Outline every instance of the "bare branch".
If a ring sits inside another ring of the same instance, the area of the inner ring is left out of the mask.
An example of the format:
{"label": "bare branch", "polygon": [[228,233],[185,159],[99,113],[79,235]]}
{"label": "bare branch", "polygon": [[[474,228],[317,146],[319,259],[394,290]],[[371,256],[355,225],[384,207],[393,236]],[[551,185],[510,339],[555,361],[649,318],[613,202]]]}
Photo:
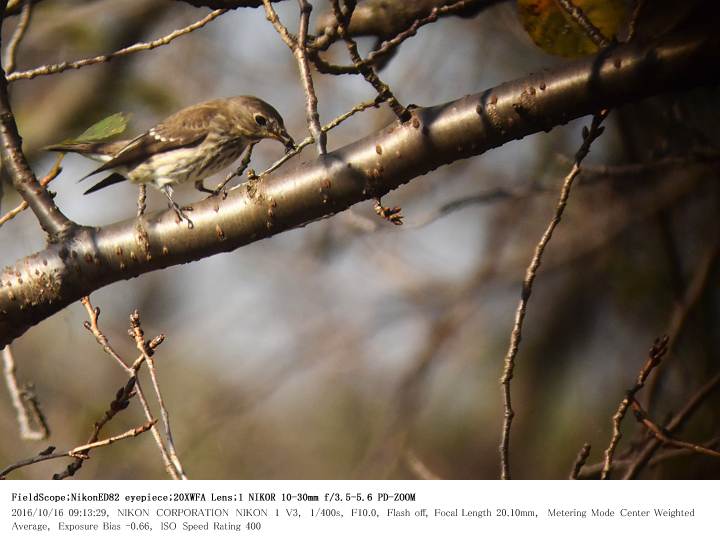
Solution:
{"label": "bare branch", "polygon": [[[51,447],[36,456],[14,463],[3,469],[0,473],[0,479],[4,479],[10,472],[23,467],[49,460],[66,457],[71,457],[80,460],[84,460],[88,458],[87,452],[93,449],[108,446],[116,442],[129,438],[135,437],[151,429],[157,421],[149,421],[138,427],[129,430],[124,433],[91,443],[78,446],[68,451],[61,453],[54,453],[55,448]],[[62,479],[61,475],[55,475],[54,479]]]}
{"label": "bare branch", "polygon": [[27,71],[8,73],[7,80],[10,82],[23,79],[32,79],[36,77],[60,73],[65,71],[108,62],[116,58],[135,53],[154,49],[168,44],[178,38],[203,27],[213,20],[227,12],[227,9],[217,9],[201,19],[185,27],[176,30],[165,36],[149,42],[140,42],[108,54],[74,61],[41,66]]}
{"label": "bare branch", "polygon": [[131,337],[135,340],[137,349],[142,355],[149,371],[157,400],[160,407],[161,415],[163,422],[169,457],[173,464],[180,479],[187,479],[187,478],[177,453],[172,435],[169,418],[169,414],[160,390],[159,383],[152,354],[146,343],[143,330],[142,331],[139,314],[136,309],[130,316],[131,328],[129,332]]}
{"label": "bare branch", "polygon": [[[263,2],[262,0],[175,0],[181,2],[190,4],[197,7],[208,7],[214,9],[256,8],[262,6]],[[274,3],[283,1],[284,0],[269,0]]]}
{"label": "bare branch", "polygon": [[576,5],[570,0],[555,0],[562,8],[586,34],[594,44],[600,48],[605,48],[609,46],[610,42],[592,22],[587,16],[581,8]]}
{"label": "bare branch", "polygon": [[[2,351],[4,366],[4,375],[7,388],[15,411],[19,429],[20,437],[24,440],[38,441],[46,439],[49,435],[49,431],[45,419],[36,403],[32,403],[28,406],[22,390],[17,381],[15,360],[10,346],[6,346]],[[33,430],[32,420],[39,428]]]}
{"label": "bare branch", "polygon": [[[321,127],[321,131],[325,134],[355,114],[372,107],[378,107],[383,101],[379,96],[373,100],[359,103],[347,112],[339,116],[332,121]],[[288,160],[299,153],[308,145],[314,142],[312,134],[296,145],[296,147],[261,173],[258,177],[263,177],[277,169]]]}
{"label": "bare branch", "polygon": [[635,395],[644,385],[652,370],[660,364],[663,357],[667,354],[668,350],[669,337],[666,336],[661,339],[656,339],[650,351],[647,359],[640,371],[633,387],[628,391],[618,407],[613,417],[613,430],[610,443],[604,454],[604,465],[601,474],[601,479],[607,479],[612,469],[613,455],[622,436],[621,429],[621,425],[628,408],[634,400]]}
{"label": "bare branch", "polygon": [[298,0],[300,8],[300,19],[299,30],[297,38],[291,35],[287,29],[279,20],[270,0],[263,0],[267,19],[271,22],[278,33],[292,52],[296,59],[306,98],[306,117],[310,133],[317,146],[319,155],[326,155],[326,134],[321,130],[318,111],[318,101],[314,87],[309,65],[306,46],[309,18],[312,8],[311,4],[306,0]]}
{"label": "bare branch", "polygon": [[[359,73],[361,68],[377,64],[382,60],[389,57],[404,41],[416,35],[418,30],[422,27],[435,22],[442,16],[455,14],[474,6],[487,7],[498,2],[471,0],[462,0],[455,2],[433,7],[426,16],[421,6],[409,2],[405,7],[418,10],[413,12],[414,20],[407,26],[400,29],[392,37],[388,36],[379,46],[368,54],[366,58],[357,60],[350,66],[340,66],[331,64],[320,57],[317,50],[327,46],[328,36],[334,36],[338,31],[338,26],[337,18],[326,23],[326,33],[314,44],[315,48],[313,60],[320,72],[337,75]],[[358,9],[354,10],[354,14],[361,15],[352,18],[346,32],[351,36],[362,34],[357,27],[356,21],[362,17],[361,13],[366,5],[361,5]],[[395,22],[396,18],[387,17],[391,21]]]}
{"label": "bare branch", "polygon": [[569,479],[573,480],[578,479],[581,470],[585,464],[590,453],[591,449],[591,444],[586,442],[583,446],[579,452],[572,469],[570,474]]}
{"label": "bare branch", "polygon": [[[0,159],[4,167],[9,174],[15,188],[33,211],[44,231],[53,239],[65,234],[73,228],[74,224],[58,210],[49,193],[39,184],[22,151],[22,143],[11,107],[7,89],[7,82],[4,71],[0,70]],[[0,2],[0,12],[4,14],[6,2]]]}
{"label": "bare branch", "polygon": [[[687,402],[665,427],[666,433],[673,433],[680,429],[683,425],[706,399],[710,395],[720,386],[720,373],[718,373],[702,386]],[[630,479],[635,478],[648,463],[662,443],[657,437],[653,437],[644,447],[631,462],[623,476],[623,479]]]}
{"label": "bare branch", "polygon": [[[43,187],[47,186],[52,181],[62,172],[61,164],[62,160],[62,155],[59,155],[51,169],[45,177],[38,182]],[[11,220],[23,211],[28,208],[28,202],[23,200],[22,202],[13,209],[4,214],[0,219],[0,226]]]}
{"label": "bare branch", "polygon": [[665,445],[682,449],[686,449],[699,454],[720,458],[720,452],[710,448],[701,445],[675,439],[669,436],[666,430],[653,421],[635,398],[632,405],[636,417],[653,435],[656,439]]}
{"label": "bare branch", "polygon": [[535,249],[531,262],[527,269],[522,288],[521,297],[516,310],[515,319],[508,350],[504,360],[503,373],[501,380],[504,404],[504,421],[500,448],[501,464],[501,479],[511,479],[509,456],[510,434],[514,413],[511,400],[511,383],[515,366],[515,361],[520,345],[523,325],[529,299],[532,293],[532,288],[545,250],[553,235],[555,229],[560,222],[569,197],[573,183],[580,172],[580,165],[588,153],[591,145],[603,132],[602,122],[608,114],[608,110],[604,110],[594,116],[590,128],[583,129],[583,142],[575,157],[575,162],[570,172],[565,178],[553,217],[547,227]]}
{"label": "bare branch", "polygon": [[25,35],[30,23],[33,3],[29,0],[25,0],[22,9],[21,16],[6,49],[5,59],[3,63],[6,73],[10,73],[13,72],[16,64],[16,56],[17,50],[21,42]]}
{"label": "bare branch", "polygon": [[353,64],[366,80],[377,92],[379,97],[384,100],[387,100],[391,108],[398,118],[403,122],[408,120],[410,116],[408,109],[401,105],[392,92],[388,85],[381,80],[373,67],[367,64],[363,64],[363,60],[360,55],[356,43],[350,36],[347,29],[351,16],[355,6],[355,1],[350,2],[346,2],[347,7],[347,13],[344,13],[339,4],[339,0],[331,0],[333,11],[337,21],[338,34],[346,43]]}
{"label": "bare branch", "polygon": [[[163,334],[156,337],[146,344],[143,338],[142,349],[139,348],[140,354],[132,364],[125,362],[109,344],[107,338],[99,328],[98,321],[100,310],[92,306],[88,297],[84,297],[82,302],[91,320],[84,322],[85,328],[90,331],[103,348],[130,376],[128,384],[132,384],[129,390],[126,385],[127,395],[132,391],[137,397],[148,421],[155,420],[138,378],[138,372],[142,364],[146,359],[146,354],[151,356],[154,351],[164,340]],[[163,441],[158,429],[153,426],[152,433],[161,456],[166,470],[173,479],[181,479],[181,474],[171,458],[171,453]],[[97,433],[88,440],[91,442],[97,439]],[[78,460],[74,463],[79,466],[83,460]],[[119,396],[115,402],[119,402]]]}

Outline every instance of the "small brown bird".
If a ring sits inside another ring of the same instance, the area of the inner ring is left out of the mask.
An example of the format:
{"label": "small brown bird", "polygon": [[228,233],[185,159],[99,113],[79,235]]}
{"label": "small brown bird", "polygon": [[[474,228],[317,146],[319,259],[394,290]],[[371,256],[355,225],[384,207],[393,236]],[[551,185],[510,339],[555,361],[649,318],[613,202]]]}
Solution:
{"label": "small brown bird", "polygon": [[248,145],[266,138],[275,139],[285,144],[287,150],[294,148],[294,142],[285,129],[282,116],[269,104],[253,96],[238,96],[229,98],[211,100],[182,109],[134,139],[111,142],[77,142],[48,146],[49,151],[74,152],[104,163],[82,179],[108,170],[114,172],[86,191],[88,194],[126,179],[137,184],[150,184],[163,192],[178,215],[192,225],[173,198],[173,185],[192,181],[198,190],[214,194],[215,192],[203,186],[203,180],[233,163]]}

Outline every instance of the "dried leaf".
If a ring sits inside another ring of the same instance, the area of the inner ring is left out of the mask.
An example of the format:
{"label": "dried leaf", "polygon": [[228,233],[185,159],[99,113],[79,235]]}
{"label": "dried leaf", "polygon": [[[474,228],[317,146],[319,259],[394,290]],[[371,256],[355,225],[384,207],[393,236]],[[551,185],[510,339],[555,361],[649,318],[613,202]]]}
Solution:
{"label": "dried leaf", "polygon": [[[524,27],[534,42],[548,53],[565,57],[577,57],[597,52],[598,48],[582,29],[560,5],[553,0],[518,0],[518,10],[520,19]],[[628,15],[628,8],[626,0],[573,0],[573,4],[579,8],[606,38],[610,39],[615,35]]]}

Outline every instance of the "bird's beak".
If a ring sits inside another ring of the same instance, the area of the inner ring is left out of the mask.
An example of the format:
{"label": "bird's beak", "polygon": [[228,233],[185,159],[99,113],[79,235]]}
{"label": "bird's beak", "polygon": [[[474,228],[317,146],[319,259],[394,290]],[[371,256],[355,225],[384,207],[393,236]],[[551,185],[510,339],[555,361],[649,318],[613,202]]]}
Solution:
{"label": "bird's beak", "polygon": [[285,145],[286,152],[294,151],[295,147],[295,144],[293,139],[284,129],[276,135],[276,139]]}

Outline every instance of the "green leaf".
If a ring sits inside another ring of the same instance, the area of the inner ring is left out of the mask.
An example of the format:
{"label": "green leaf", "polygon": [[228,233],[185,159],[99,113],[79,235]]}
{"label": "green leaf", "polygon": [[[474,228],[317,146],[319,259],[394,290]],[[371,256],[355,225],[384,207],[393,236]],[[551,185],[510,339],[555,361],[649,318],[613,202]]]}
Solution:
{"label": "green leaf", "polygon": [[62,143],[89,142],[106,140],[121,134],[127,129],[128,120],[130,116],[121,112],[111,115],[92,125],[77,137],[66,140]]}
{"label": "green leaf", "polygon": [[[588,37],[583,29],[575,23],[567,12],[553,0],[518,0],[518,12],[522,24],[535,43],[548,53],[566,57],[577,57],[597,52],[598,48]],[[608,40],[614,36],[627,16],[627,0],[573,0],[573,4],[582,10],[587,17]]]}

